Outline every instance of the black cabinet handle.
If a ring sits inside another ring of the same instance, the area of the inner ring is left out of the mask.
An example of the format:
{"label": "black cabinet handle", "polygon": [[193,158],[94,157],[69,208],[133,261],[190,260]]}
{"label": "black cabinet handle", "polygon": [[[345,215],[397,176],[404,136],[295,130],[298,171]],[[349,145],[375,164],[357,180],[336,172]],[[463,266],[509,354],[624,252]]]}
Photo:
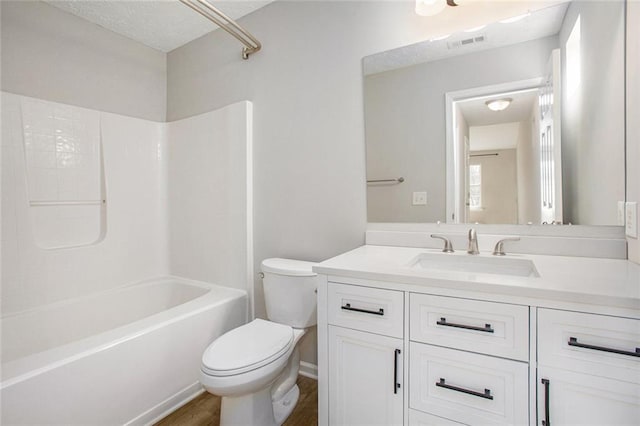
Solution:
{"label": "black cabinet handle", "polygon": [[401,349],[395,349],[394,354],[394,381],[393,388],[394,394],[397,394],[397,390],[401,387],[400,383],[398,383],[398,357],[401,353]]}
{"label": "black cabinet handle", "polygon": [[436,386],[467,394],[487,399],[492,400],[495,398],[491,394],[490,390],[485,388],[483,392],[479,392],[459,387],[447,384],[444,378],[440,378],[439,381],[435,383]]}
{"label": "black cabinet handle", "polygon": [[550,391],[550,380],[542,378],[541,382],[544,386],[544,411],[545,419],[541,422],[543,426],[550,426],[550,409],[549,405],[550,397],[549,399]]}
{"label": "black cabinet handle", "polygon": [[351,311],[364,313],[383,316],[384,314],[384,309],[380,307],[378,311],[369,310],[358,308],[351,307],[351,303],[346,303],[345,305],[341,306],[341,309]]}
{"label": "black cabinet handle", "polygon": [[636,347],[634,352],[605,347],[586,344],[578,342],[577,338],[573,337],[570,337],[567,343],[570,346],[578,347],[588,349],[607,352],[619,354],[636,357],[640,357],[640,347]]}
{"label": "black cabinet handle", "polygon": [[438,325],[459,328],[466,329],[483,332],[494,333],[494,329],[491,326],[491,324],[487,324],[483,327],[471,326],[469,325],[459,324],[447,322],[446,318],[442,317],[436,324]]}

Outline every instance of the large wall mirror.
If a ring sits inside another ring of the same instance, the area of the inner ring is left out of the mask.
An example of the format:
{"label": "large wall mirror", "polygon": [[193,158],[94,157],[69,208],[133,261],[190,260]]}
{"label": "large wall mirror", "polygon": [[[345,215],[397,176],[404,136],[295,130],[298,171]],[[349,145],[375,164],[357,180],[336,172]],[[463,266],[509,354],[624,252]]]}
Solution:
{"label": "large wall mirror", "polygon": [[619,225],[619,207],[625,196],[624,69],[625,1],[586,1],[574,0],[441,39],[433,39],[366,57],[363,61],[366,149],[368,222],[444,222],[455,223]]}

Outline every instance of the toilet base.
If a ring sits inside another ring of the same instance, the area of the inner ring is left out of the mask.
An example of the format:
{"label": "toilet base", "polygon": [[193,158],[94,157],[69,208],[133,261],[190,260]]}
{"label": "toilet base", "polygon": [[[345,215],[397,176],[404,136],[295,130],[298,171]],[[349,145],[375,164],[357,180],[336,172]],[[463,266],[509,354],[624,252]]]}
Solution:
{"label": "toilet base", "polygon": [[235,397],[231,396],[222,396],[220,426],[245,426],[249,425],[272,426],[280,426],[280,423],[276,423],[274,416],[273,404],[269,387],[268,387],[257,392]]}
{"label": "toilet base", "polygon": [[273,401],[273,412],[276,423],[279,425],[283,424],[284,422],[289,416],[291,414],[297,403],[300,393],[299,387],[296,385],[288,391],[283,397],[276,401]]}

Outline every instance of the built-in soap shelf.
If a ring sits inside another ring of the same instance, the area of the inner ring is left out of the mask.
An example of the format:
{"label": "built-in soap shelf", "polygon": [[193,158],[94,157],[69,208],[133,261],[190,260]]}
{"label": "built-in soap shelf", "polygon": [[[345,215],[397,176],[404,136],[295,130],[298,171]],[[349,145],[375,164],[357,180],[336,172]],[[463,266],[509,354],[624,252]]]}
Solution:
{"label": "built-in soap shelf", "polygon": [[27,185],[27,197],[33,242],[41,249],[54,249],[76,247],[94,244],[103,238],[106,228],[106,201],[102,147],[101,117],[100,112],[32,98],[20,97],[21,120],[12,123],[16,128],[14,134],[22,136],[22,146],[25,160],[24,169]]}

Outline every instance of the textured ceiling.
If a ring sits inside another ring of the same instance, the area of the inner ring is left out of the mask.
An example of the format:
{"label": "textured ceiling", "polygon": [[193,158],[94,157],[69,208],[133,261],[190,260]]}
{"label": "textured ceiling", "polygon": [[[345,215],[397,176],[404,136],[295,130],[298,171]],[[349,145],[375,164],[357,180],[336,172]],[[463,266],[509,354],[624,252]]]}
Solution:
{"label": "textured ceiling", "polygon": [[[199,14],[177,0],[43,0],[49,4],[160,51],[168,52],[206,34],[218,28],[217,26]],[[263,1],[228,0],[210,2],[234,20],[250,13],[268,4],[273,0]]]}
{"label": "textured ceiling", "polygon": [[[535,11],[528,16],[514,23],[506,23],[495,22],[477,31],[456,33],[443,40],[425,41],[375,54],[364,58],[363,63],[364,74],[369,75],[401,68],[421,63],[434,61],[446,58],[523,42],[558,34],[569,3],[560,4]],[[484,41],[467,45],[461,45],[461,41],[483,35]]]}

